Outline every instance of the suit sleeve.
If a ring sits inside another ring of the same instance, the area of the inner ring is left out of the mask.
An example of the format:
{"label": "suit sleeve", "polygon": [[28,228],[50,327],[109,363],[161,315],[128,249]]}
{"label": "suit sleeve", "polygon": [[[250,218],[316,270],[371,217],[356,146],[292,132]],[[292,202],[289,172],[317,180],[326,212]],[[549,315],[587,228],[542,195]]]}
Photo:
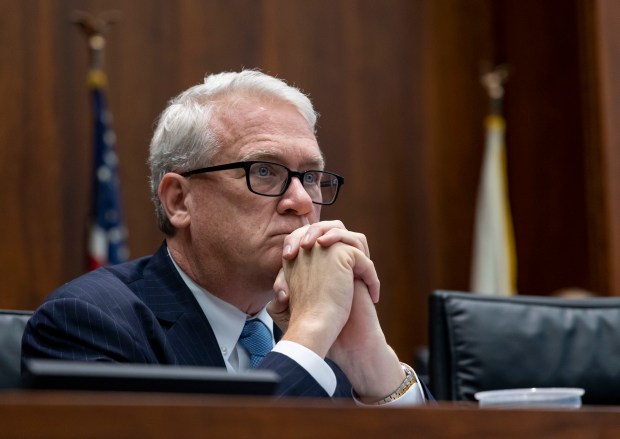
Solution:
{"label": "suit sleeve", "polygon": [[140,350],[130,326],[124,321],[110,315],[106,311],[91,303],[75,298],[59,298],[44,303],[28,322],[22,340],[22,360],[29,358],[45,358],[78,361],[106,361],[148,363],[147,353]]}
{"label": "suit sleeve", "polygon": [[[330,396],[323,388],[304,368],[291,358],[278,352],[271,352],[260,362],[259,369],[267,369],[276,372],[280,378],[280,382],[276,390],[276,396],[328,397]],[[351,386],[348,380],[342,371],[333,362],[326,360],[336,375],[337,383],[336,391],[333,397],[351,397]]]}
{"label": "suit sleeve", "polygon": [[280,382],[276,390],[276,396],[297,396],[320,397],[329,397],[322,387],[305,369],[292,359],[283,354],[276,352],[271,352],[260,363],[259,368],[271,370],[277,373],[280,378]]}

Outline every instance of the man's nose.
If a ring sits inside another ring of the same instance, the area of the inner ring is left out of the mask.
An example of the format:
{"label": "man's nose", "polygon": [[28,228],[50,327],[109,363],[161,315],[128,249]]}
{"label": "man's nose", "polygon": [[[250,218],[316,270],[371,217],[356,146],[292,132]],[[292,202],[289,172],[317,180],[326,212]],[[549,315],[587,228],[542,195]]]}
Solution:
{"label": "man's nose", "polygon": [[282,214],[286,212],[293,211],[299,215],[305,215],[311,212],[313,207],[312,199],[302,183],[299,177],[293,176],[291,179],[289,186],[282,196],[280,201],[278,204],[278,212]]}

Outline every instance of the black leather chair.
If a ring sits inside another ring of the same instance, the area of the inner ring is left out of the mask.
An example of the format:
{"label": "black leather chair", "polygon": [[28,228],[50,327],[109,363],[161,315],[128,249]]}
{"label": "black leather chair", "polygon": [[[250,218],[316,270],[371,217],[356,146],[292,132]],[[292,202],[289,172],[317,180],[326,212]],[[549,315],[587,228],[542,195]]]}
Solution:
{"label": "black leather chair", "polygon": [[473,400],[477,391],[513,388],[546,387],[580,387],[585,389],[584,404],[620,404],[620,298],[563,299],[551,297],[517,296],[502,298],[447,291],[436,291],[430,296],[429,341],[429,374],[431,392],[439,400]]}
{"label": "black leather chair", "polygon": [[21,342],[22,336],[26,323],[32,314],[30,311],[0,310],[0,389],[19,387],[20,383],[20,370]]}

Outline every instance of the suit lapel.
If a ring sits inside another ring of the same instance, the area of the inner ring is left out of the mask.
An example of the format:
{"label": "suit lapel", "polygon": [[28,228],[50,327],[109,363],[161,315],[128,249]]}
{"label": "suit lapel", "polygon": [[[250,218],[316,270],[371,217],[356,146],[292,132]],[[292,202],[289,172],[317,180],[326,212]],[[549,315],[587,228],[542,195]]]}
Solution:
{"label": "suit lapel", "polygon": [[226,367],[220,351],[218,343],[211,327],[195,298],[178,273],[171,260],[166,247],[165,242],[151,259],[144,270],[144,295],[143,300],[155,315],[163,328],[165,328],[168,347],[174,351],[178,364],[220,367]]}

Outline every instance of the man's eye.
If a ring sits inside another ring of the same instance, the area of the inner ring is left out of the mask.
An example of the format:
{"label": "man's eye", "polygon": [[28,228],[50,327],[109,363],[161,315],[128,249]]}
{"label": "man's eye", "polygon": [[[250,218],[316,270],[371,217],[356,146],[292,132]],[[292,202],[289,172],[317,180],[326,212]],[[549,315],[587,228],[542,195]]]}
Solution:
{"label": "man's eye", "polygon": [[267,176],[271,173],[270,172],[269,168],[265,166],[262,166],[258,168],[258,175],[261,176]]}
{"label": "man's eye", "polygon": [[306,173],[304,176],[304,184],[316,184],[317,180],[317,175],[314,173]]}

